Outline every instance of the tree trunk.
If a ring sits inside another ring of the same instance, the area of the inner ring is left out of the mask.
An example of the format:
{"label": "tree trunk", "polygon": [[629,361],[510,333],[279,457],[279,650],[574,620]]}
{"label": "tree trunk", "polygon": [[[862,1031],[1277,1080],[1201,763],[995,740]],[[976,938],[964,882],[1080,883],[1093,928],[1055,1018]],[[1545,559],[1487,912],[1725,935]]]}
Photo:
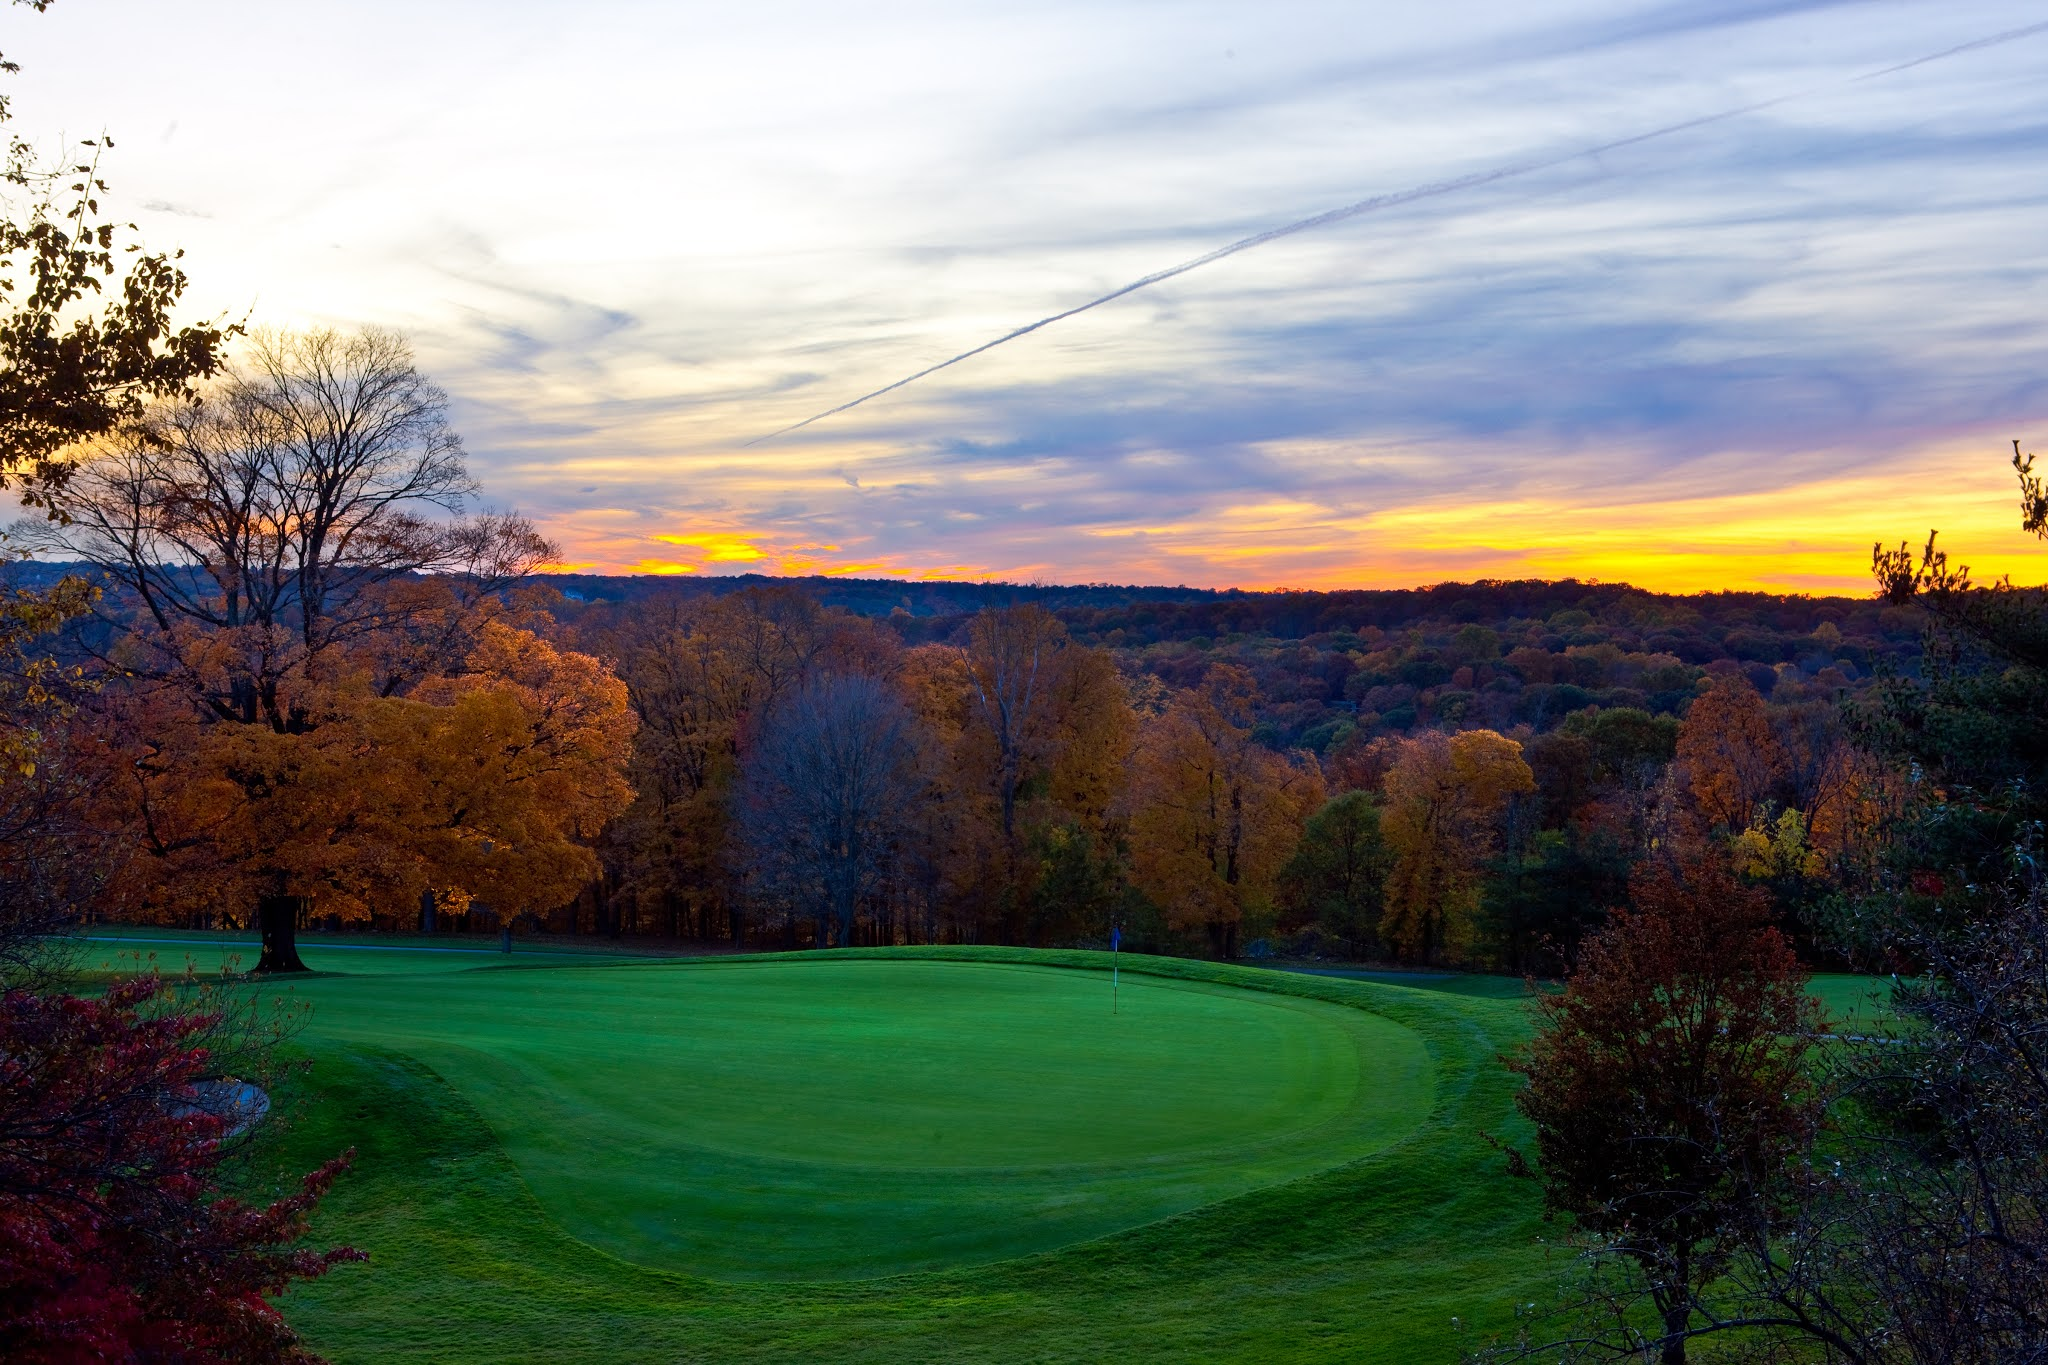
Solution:
{"label": "tree trunk", "polygon": [[835,890],[833,909],[837,927],[838,944],[841,948],[854,946],[855,896],[850,887],[843,886]]}
{"label": "tree trunk", "polygon": [[1681,1256],[1678,1261],[1668,1300],[1661,1306],[1665,1337],[1660,1357],[1661,1365],[1687,1365],[1687,1330],[1692,1314],[1692,1301],[1686,1289],[1689,1283],[1689,1258]]}
{"label": "tree trunk", "polygon": [[261,973],[303,972],[309,970],[301,960],[296,948],[297,919],[306,903],[303,897],[284,895],[262,895],[257,900],[257,913],[262,951],[255,971]]}
{"label": "tree trunk", "polygon": [[426,935],[433,935],[436,931],[436,900],[434,892],[430,889],[422,891],[420,898],[420,918],[421,932]]}
{"label": "tree trunk", "polygon": [[1667,1315],[1665,1325],[1665,1340],[1660,1357],[1661,1365],[1686,1365],[1687,1358],[1685,1330],[1690,1316],[1688,1311],[1681,1309]]}

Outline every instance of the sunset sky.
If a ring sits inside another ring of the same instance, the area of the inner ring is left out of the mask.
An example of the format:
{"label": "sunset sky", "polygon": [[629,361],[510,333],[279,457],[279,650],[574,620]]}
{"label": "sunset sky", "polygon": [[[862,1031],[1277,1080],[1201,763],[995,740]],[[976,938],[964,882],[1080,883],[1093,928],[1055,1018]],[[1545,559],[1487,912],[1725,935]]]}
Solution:
{"label": "sunset sky", "polygon": [[[2017,534],[2009,441],[2048,446],[2048,30],[1872,74],[2048,20],[2040,4],[1695,2],[1163,3],[1152,0],[672,3],[60,1],[47,15],[6,11],[0,49],[17,62],[16,131],[43,144],[111,132],[107,179],[152,246],[185,248],[195,310],[275,325],[383,323],[406,331],[453,406],[489,500],[541,521],[580,569],[654,572],[828,572],[1263,587],[1401,586],[1456,578],[1578,575],[1654,586],[1866,591],[1870,542],[1942,534],[1977,570],[2048,579],[2048,551]],[[1549,168],[1363,215],[1249,250],[1079,315],[785,437],[748,443],[1013,329],[1245,236],[1368,197],[1542,161]],[[1771,106],[1575,160],[1573,152],[1769,100]]]}

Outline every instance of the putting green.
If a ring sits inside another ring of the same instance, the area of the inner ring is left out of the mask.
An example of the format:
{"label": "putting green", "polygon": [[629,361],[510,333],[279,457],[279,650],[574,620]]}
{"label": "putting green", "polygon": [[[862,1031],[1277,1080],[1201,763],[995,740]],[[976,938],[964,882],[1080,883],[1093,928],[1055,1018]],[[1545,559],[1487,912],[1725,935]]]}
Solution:
{"label": "putting green", "polygon": [[1345,1163],[1399,1140],[1430,1113],[1433,1064],[1420,1036],[1380,1015],[1320,1001],[1201,983],[1125,975],[1114,1016],[1106,974],[1013,964],[803,958],[596,969],[472,970],[309,979],[295,989],[317,1007],[309,1038],[401,1050],[425,1061],[479,1110],[546,1213],[578,1238],[632,1261],[727,1280],[849,1279],[965,1265],[1052,1250]]}

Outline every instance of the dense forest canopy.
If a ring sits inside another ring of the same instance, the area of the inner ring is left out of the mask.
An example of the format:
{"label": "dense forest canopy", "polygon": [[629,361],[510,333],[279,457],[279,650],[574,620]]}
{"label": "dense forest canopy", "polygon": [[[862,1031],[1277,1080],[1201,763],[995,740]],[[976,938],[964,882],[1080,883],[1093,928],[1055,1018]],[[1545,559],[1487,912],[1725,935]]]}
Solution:
{"label": "dense forest canopy", "polygon": [[1620,584],[1530,580],[1451,583],[1416,589],[1257,592],[1099,585],[1064,586],[744,576],[697,579],[560,575],[548,580],[563,593],[562,619],[600,618],[625,606],[717,596],[774,583],[795,587],[824,607],[885,619],[906,645],[948,641],[962,628],[963,617],[984,608],[1035,603],[1056,615],[1076,642],[1110,649],[1129,670],[1154,676],[1168,687],[1190,687],[1217,661],[1245,667],[1258,682],[1257,733],[1268,744],[1326,752],[1355,730],[1396,732],[1433,724],[1554,727],[1575,710],[1626,705],[1680,715],[1704,674],[1736,668],[1767,698],[1785,686],[1784,700],[1859,690],[1877,670],[1916,671],[1922,627],[1918,612],[1876,599],[1739,592],[1661,595]]}

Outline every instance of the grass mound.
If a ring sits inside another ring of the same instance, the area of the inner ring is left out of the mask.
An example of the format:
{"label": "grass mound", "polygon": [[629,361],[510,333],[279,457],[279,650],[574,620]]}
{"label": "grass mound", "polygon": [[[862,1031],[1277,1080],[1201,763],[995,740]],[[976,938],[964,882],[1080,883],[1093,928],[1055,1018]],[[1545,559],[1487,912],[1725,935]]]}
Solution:
{"label": "grass mound", "polygon": [[[1504,1178],[1480,1131],[1512,1128],[1508,1080],[1492,1059],[1522,1028],[1516,1006],[1432,991],[1168,960],[1125,960],[1126,1023],[1109,1021],[1104,975],[1044,968],[1105,965],[1099,954],[918,950],[656,965],[317,978],[295,988],[318,1007],[304,1043],[317,1060],[284,1161],[357,1145],[359,1165],[323,1209],[321,1236],[354,1240],[374,1257],[294,1294],[287,1310],[335,1360],[737,1360],[1448,1359],[1458,1352],[1453,1316],[1493,1326],[1555,1274],[1534,1247],[1533,1190]],[[704,1234],[679,1237],[670,1224],[717,1228],[681,1191],[693,1178],[660,1158],[687,1149],[726,1173],[724,1235],[738,1246],[767,1226],[771,1273],[702,1275]],[[866,1199],[886,1206],[876,1249],[849,1248],[830,1214]],[[611,1073],[612,1059],[652,1050],[677,1091]],[[802,1171],[802,1196],[762,1177],[762,1162]],[[878,1279],[848,1277],[919,1259],[935,1268]],[[792,1260],[835,1270],[814,1283],[788,1283]],[[770,1225],[745,1209],[782,1208],[801,1221]],[[893,1085],[900,1112],[870,1106]],[[809,1237],[801,1257],[774,1250]]]}
{"label": "grass mound", "polygon": [[1111,1014],[1110,984],[1101,974],[1010,963],[807,959],[712,961],[645,971],[464,972],[424,988],[414,977],[306,982],[320,1036],[401,1050],[426,1062],[480,1111],[546,1212],[570,1233],[625,1259],[725,1280],[855,1278],[1008,1259],[1103,1235],[1355,1159],[1408,1133],[1429,1113],[1433,1071],[1420,1036],[1388,1019],[1323,1002],[1135,975]]}

